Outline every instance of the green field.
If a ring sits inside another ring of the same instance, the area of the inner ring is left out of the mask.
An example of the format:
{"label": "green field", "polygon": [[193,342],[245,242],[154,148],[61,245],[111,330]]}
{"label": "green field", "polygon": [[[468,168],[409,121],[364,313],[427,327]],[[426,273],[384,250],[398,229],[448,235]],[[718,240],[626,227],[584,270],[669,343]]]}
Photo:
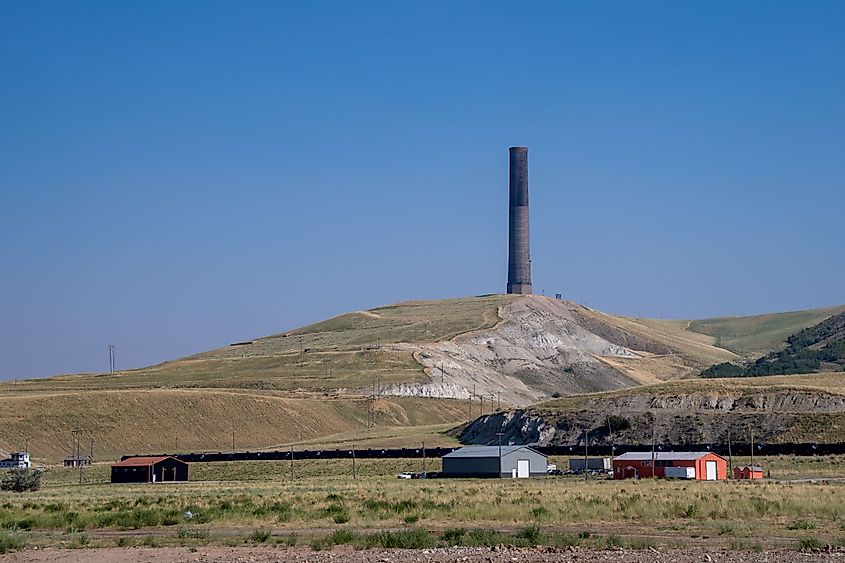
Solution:
{"label": "green field", "polygon": [[688,330],[714,337],[714,344],[732,351],[749,359],[753,359],[782,348],[787,338],[803,329],[819,323],[832,315],[845,311],[845,305],[829,308],[741,317],[727,317],[689,321]]}

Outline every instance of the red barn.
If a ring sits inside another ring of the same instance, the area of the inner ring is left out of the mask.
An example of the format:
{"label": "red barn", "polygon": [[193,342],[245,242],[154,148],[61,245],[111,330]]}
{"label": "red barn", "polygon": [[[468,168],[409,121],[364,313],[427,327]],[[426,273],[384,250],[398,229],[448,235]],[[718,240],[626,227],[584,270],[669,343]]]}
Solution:
{"label": "red barn", "polygon": [[734,468],[734,479],[763,479],[764,475],[762,467],[756,466],[743,466]]}
{"label": "red barn", "polygon": [[[727,463],[725,459],[711,452],[657,452],[653,454],[649,452],[630,452],[613,458],[613,475],[615,479],[656,477],[663,478],[676,478],[702,480],[723,480],[727,478]],[[652,455],[654,459],[654,468],[652,468]]]}

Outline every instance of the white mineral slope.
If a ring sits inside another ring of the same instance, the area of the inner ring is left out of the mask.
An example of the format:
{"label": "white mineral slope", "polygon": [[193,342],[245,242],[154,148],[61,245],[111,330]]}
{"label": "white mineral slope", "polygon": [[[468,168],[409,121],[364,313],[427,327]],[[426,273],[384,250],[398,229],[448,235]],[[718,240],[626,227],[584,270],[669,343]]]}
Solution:
{"label": "white mineral slope", "polygon": [[397,384],[387,387],[384,392],[391,395],[461,398],[482,397],[486,407],[492,401],[506,405],[522,406],[538,402],[555,394],[566,395],[624,388],[659,381],[618,367],[618,361],[626,360],[630,363],[648,359],[654,354],[611,342],[644,342],[613,327],[604,327],[607,338],[595,334],[595,321],[591,320],[590,329],[584,327],[589,310],[574,303],[537,296],[527,296],[516,300],[500,310],[501,321],[494,328],[461,335],[447,341],[430,344],[406,344],[401,346],[413,352],[415,357],[425,368],[429,380],[416,383]]}

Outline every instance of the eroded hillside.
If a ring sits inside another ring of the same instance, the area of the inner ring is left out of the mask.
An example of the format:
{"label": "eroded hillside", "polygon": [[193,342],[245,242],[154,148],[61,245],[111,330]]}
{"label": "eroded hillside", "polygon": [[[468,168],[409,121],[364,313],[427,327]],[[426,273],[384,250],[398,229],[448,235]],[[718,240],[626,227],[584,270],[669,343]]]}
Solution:
{"label": "eroded hillside", "polygon": [[734,439],[748,441],[753,431],[757,440],[764,442],[841,442],[845,433],[845,381],[833,373],[809,376],[764,377],[751,380],[722,379],[718,381],[686,380],[616,392],[592,394],[555,400],[524,409],[515,409],[477,418],[460,433],[461,442],[474,444],[495,443],[497,432],[503,432],[506,442],[557,445],[583,443],[587,435],[591,443],[650,444],[653,436],[657,442],[681,445],[685,443],[725,443],[730,430]]}

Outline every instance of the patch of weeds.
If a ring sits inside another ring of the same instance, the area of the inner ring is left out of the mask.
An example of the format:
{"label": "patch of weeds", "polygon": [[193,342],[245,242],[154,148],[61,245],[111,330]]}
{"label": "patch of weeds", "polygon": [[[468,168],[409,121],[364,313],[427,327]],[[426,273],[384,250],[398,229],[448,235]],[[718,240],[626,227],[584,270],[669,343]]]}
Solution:
{"label": "patch of weeds", "polygon": [[465,528],[455,528],[446,530],[441,534],[441,540],[451,546],[457,545],[461,545],[465,536],[467,532]]}
{"label": "patch of weeds", "polygon": [[350,520],[348,512],[343,512],[341,513],[335,514],[333,517],[333,521],[337,524],[344,524],[348,522]]}
{"label": "patch of weeds", "polygon": [[354,543],[357,538],[356,534],[351,531],[343,529],[344,530],[336,530],[329,536],[328,540],[331,544],[336,545],[342,545]]}
{"label": "patch of weeds", "polygon": [[690,503],[683,512],[683,516],[688,517],[686,518],[691,518],[695,516],[699,513],[700,509],[698,503]]}
{"label": "patch of weeds", "polygon": [[541,533],[539,527],[533,525],[522,529],[515,533],[514,538],[518,541],[515,543],[526,544],[529,546],[536,546],[540,541]]}
{"label": "patch of weeds", "polygon": [[787,526],[787,529],[792,530],[811,530],[816,528],[816,525],[814,523],[807,520],[796,520]]}
{"label": "patch of weeds", "polygon": [[74,534],[71,540],[67,545],[68,548],[73,549],[78,549],[87,547],[90,543],[90,538],[84,533],[80,533],[78,534]]}
{"label": "patch of weeds", "polygon": [[798,545],[799,549],[820,549],[825,546],[818,538],[810,536],[806,536],[798,540]]}
{"label": "patch of weeds", "polygon": [[23,549],[27,544],[27,538],[21,534],[14,532],[0,531],[0,554],[4,554],[8,552]]}
{"label": "patch of weeds", "polygon": [[643,550],[650,549],[656,547],[656,543],[654,539],[645,537],[634,537],[629,540],[627,545],[630,549],[637,550]]}
{"label": "patch of weeds", "polygon": [[551,537],[551,544],[558,547],[573,547],[579,545],[581,540],[577,535],[573,534],[557,534]]}
{"label": "patch of weeds", "polygon": [[278,543],[284,544],[289,547],[295,547],[298,543],[298,534],[294,532],[286,535],[278,539]]}
{"label": "patch of weeds", "polygon": [[115,542],[117,547],[126,547],[130,545],[130,538],[129,538],[125,536],[119,536],[116,540]]}
{"label": "patch of weeds", "polygon": [[161,544],[159,539],[152,535],[147,535],[142,541],[142,545],[146,547],[151,547],[153,548],[160,547]]}
{"label": "patch of weeds", "polygon": [[719,527],[719,534],[722,535],[732,535],[734,531],[734,528],[732,524],[728,523],[722,523]]}
{"label": "patch of weeds", "polygon": [[256,543],[264,543],[270,538],[271,534],[269,530],[263,529],[254,530],[248,537],[251,542]]}
{"label": "patch of weeds", "polygon": [[606,537],[604,540],[603,544],[606,549],[621,548],[624,544],[623,539],[618,535],[613,534]]}
{"label": "patch of weeds", "polygon": [[428,531],[421,529],[405,530],[406,531],[393,532],[387,531],[364,536],[364,545],[369,548],[378,547],[388,549],[422,549],[436,546],[437,543],[435,539]]}
{"label": "patch of weeds", "polygon": [[547,508],[543,506],[533,508],[531,512],[533,517],[536,519],[541,519],[548,516],[550,512]]}
{"label": "patch of weeds", "polygon": [[414,514],[409,515],[405,516],[404,521],[407,524],[413,524],[419,521],[419,516]]}
{"label": "patch of weeds", "polygon": [[177,537],[180,539],[209,539],[211,535],[210,529],[204,528],[192,529],[184,525],[177,533]]}
{"label": "patch of weeds", "polygon": [[591,536],[590,532],[584,531],[580,531],[582,532],[578,532],[578,538],[583,540],[584,539],[589,539]]}
{"label": "patch of weeds", "polygon": [[315,538],[308,543],[312,550],[316,551],[320,551],[327,548],[330,548],[332,544],[329,541],[327,537],[321,537]]}

